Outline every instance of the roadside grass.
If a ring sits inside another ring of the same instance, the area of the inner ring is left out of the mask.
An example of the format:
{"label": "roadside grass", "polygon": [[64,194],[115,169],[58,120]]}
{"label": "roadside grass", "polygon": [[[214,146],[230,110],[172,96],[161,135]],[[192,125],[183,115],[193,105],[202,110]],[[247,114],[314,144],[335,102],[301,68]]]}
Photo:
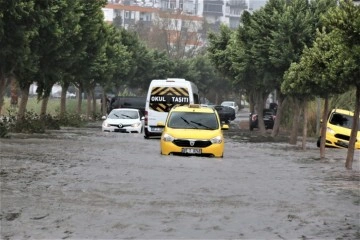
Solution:
{"label": "roadside grass", "polygon": [[[13,132],[16,133],[43,133],[48,129],[60,129],[60,126],[81,127],[87,124],[90,120],[85,117],[86,114],[87,102],[83,100],[81,114],[77,114],[77,99],[66,99],[66,113],[62,116],[60,116],[60,98],[53,98],[49,99],[47,109],[47,115],[40,117],[41,103],[36,97],[30,97],[28,101],[25,116],[21,121],[16,120],[18,110],[18,106],[11,106],[10,102],[10,98],[4,98],[4,105],[2,111],[2,116],[0,116],[0,137],[3,138],[9,137],[9,133]],[[97,105],[97,112],[93,114],[92,119],[98,119],[100,115],[100,102]]]}
{"label": "roadside grass", "polygon": [[[58,115],[60,111],[60,98],[50,98],[48,102],[47,110],[47,114],[54,116]],[[30,97],[28,100],[27,107],[27,111],[37,113],[35,114],[40,114],[41,106],[41,101],[40,101],[35,97]],[[66,112],[72,114],[73,114],[77,113],[77,99],[72,99],[68,98],[70,99],[66,99]],[[5,116],[8,112],[12,112],[17,111],[17,109],[10,105],[10,98],[6,97],[4,100],[3,113]],[[83,100],[82,103],[81,110],[81,114],[85,114],[87,105],[86,100]],[[100,112],[100,104],[98,104],[97,107],[97,111]]]}

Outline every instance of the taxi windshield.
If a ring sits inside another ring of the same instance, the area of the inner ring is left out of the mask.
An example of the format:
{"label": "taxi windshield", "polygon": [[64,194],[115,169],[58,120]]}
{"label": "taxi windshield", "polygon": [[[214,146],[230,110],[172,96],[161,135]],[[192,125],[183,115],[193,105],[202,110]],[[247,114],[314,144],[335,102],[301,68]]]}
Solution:
{"label": "taxi windshield", "polygon": [[[329,123],[333,125],[335,125],[346,128],[351,129],[353,124],[353,116],[351,116],[343,114],[338,113],[333,113],[330,117],[330,119]],[[358,124],[358,131],[360,131],[360,124]]]}
{"label": "taxi windshield", "polygon": [[189,112],[172,112],[169,118],[168,123],[168,127],[172,128],[181,129],[197,129],[210,130],[214,130],[219,128],[219,125],[215,114],[213,113],[209,113]]}

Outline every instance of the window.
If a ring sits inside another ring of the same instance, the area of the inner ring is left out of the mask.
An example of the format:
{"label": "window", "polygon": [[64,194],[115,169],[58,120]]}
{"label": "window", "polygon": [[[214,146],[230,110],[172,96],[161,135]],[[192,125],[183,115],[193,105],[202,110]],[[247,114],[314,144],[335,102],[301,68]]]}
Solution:
{"label": "window", "polygon": [[168,126],[172,128],[187,129],[202,129],[207,130],[212,129],[216,129],[219,127],[217,119],[215,114],[213,113],[206,113],[186,112],[173,112],[170,117],[170,118],[168,122]]}

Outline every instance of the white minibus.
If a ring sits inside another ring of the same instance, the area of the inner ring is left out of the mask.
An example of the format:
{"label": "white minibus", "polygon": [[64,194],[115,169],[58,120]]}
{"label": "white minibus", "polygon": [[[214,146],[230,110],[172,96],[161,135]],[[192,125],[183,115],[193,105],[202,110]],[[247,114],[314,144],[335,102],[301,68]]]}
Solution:
{"label": "white minibus", "polygon": [[173,106],[178,105],[199,104],[199,95],[197,86],[192,82],[184,79],[178,78],[169,78],[164,80],[156,79],[151,81],[148,91],[146,100],[145,111],[145,120],[144,137],[147,138],[155,136],[161,136],[162,130],[164,128],[156,125],[160,122],[164,124],[168,113]]}

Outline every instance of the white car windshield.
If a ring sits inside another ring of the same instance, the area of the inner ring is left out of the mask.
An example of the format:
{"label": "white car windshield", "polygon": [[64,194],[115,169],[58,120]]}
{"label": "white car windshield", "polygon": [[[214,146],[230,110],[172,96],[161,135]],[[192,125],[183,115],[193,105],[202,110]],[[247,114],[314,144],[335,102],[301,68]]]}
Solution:
{"label": "white car windshield", "polygon": [[135,119],[139,118],[139,115],[137,111],[121,110],[114,110],[112,111],[111,111],[108,117],[110,119]]}
{"label": "white car windshield", "polygon": [[214,130],[219,128],[219,125],[215,114],[213,113],[204,113],[182,112],[173,112],[169,118],[168,123],[168,127],[172,128],[185,129],[197,129]]}
{"label": "white car windshield", "polygon": [[224,102],[220,105],[227,106],[234,106],[234,102]]}

